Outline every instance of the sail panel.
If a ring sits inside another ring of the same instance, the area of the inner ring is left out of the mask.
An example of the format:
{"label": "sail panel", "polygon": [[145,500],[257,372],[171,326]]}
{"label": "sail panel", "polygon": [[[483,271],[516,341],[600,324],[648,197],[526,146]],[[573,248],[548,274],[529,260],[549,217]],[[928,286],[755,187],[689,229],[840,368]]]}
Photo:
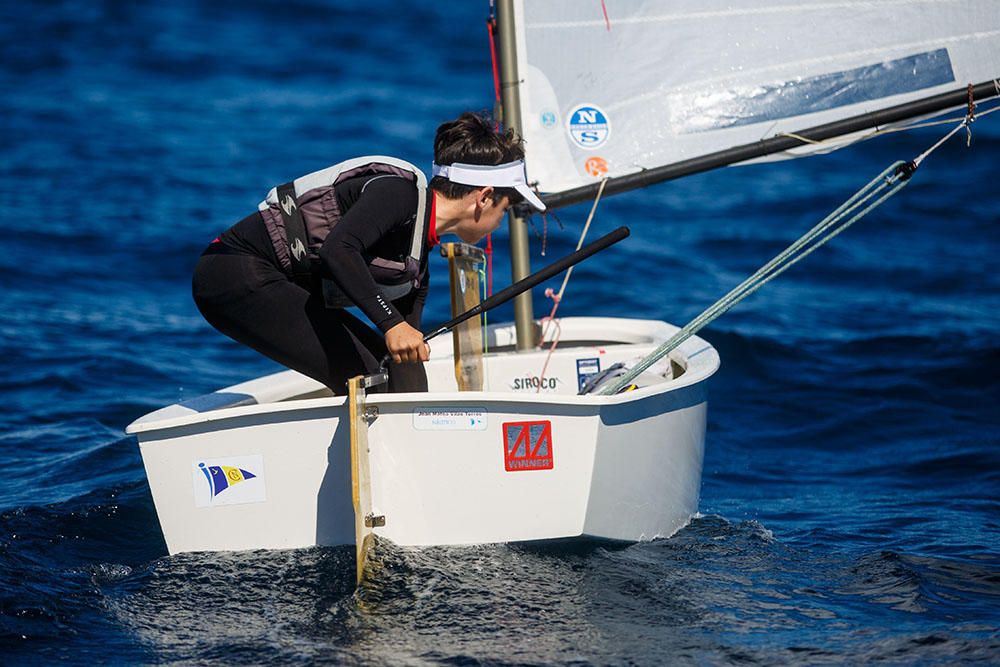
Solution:
{"label": "sail panel", "polygon": [[[650,0],[549,0],[543,2],[520,0],[515,4],[523,132],[526,140],[528,176],[544,192],[556,192],[612,177],[674,163],[801,129],[895,106],[1000,76],[1000,3],[995,0],[883,0],[877,2],[814,0],[785,3],[735,3],[719,0],[681,0],[667,4]],[[832,146],[817,146],[782,154],[787,158],[827,150]]]}

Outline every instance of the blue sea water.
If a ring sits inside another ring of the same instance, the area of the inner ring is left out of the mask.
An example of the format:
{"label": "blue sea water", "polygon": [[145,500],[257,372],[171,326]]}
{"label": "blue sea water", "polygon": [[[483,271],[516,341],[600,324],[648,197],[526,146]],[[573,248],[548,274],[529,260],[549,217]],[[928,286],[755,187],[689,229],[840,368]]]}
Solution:
{"label": "blue sea water", "polygon": [[[129,422],[156,408],[275,370],[275,365],[218,334],[201,319],[190,299],[190,272],[204,244],[251,209],[271,185],[356,154],[385,153],[428,166],[434,127],[464,110],[492,107],[492,82],[485,24],[489,3],[387,3],[251,0],[148,2],[48,0],[0,6],[0,192],[7,206],[0,235],[0,391],[0,664],[97,663],[571,664],[1000,663],[1000,192],[997,175],[1000,114],[975,123],[971,149],[959,136],[934,153],[902,194],[704,331],[724,361],[713,381],[700,514],[674,538],[636,545],[495,546],[404,551],[384,545],[383,565],[361,599],[353,594],[353,553],[339,548],[168,557]],[[684,324],[888,165],[919,154],[947,128],[885,136],[824,157],[713,172],[604,200],[592,234],[628,223],[634,236],[576,271],[560,314],[658,318]],[[548,258],[564,255],[575,243],[588,207],[580,205],[534,225],[535,266],[543,232]],[[428,305],[427,322],[448,319],[448,298],[439,290]],[[496,285],[509,276],[503,231],[497,235]],[[548,308],[539,291],[536,314]]]}

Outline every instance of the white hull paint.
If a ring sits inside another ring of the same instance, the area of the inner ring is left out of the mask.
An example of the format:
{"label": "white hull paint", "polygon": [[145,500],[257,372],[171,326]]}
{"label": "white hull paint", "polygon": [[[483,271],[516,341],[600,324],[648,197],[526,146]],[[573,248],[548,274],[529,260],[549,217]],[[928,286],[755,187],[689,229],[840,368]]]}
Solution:
{"label": "white hull paint", "polygon": [[[367,405],[379,411],[369,429],[373,511],[386,521],[373,532],[400,545],[474,544],[579,537],[634,541],[670,536],[697,512],[706,425],[706,382],[720,364],[716,350],[698,337],[689,340],[671,355],[672,376],[617,396],[577,396],[577,360],[600,359],[601,368],[646,354],[678,329],[662,322],[600,318],[566,318],[541,391],[531,377],[540,373],[547,351],[488,354],[485,392],[456,392],[449,343],[437,343],[428,366],[429,393],[369,394]],[[334,397],[319,383],[287,370],[160,410],[135,421],[127,431],[136,434],[163,533],[170,552],[291,548],[354,543],[354,518],[351,496],[349,426],[345,397]],[[508,441],[515,442],[524,422],[535,422],[528,445],[535,446],[548,433],[551,448],[534,458],[507,461]],[[219,491],[198,464],[241,469],[252,476]],[[491,348],[512,343],[512,326],[497,326],[489,331]]]}

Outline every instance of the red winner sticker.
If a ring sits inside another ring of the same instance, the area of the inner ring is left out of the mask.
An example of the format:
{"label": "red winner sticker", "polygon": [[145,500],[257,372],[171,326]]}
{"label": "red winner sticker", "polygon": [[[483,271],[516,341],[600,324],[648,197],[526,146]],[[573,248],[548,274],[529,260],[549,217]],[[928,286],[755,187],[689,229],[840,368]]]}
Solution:
{"label": "red winner sticker", "polygon": [[506,472],[553,469],[552,430],[550,421],[531,421],[527,422],[503,423],[504,437],[504,459]]}

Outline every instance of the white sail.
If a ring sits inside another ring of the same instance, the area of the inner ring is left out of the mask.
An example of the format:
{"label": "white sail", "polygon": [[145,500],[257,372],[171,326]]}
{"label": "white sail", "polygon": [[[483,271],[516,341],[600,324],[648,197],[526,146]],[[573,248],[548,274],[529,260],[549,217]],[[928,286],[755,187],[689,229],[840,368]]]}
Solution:
{"label": "white sail", "polygon": [[[1000,76],[1000,0],[810,0],[786,1],[679,0],[668,2],[649,0],[518,0],[515,5],[522,124],[528,155],[528,177],[544,192],[553,192],[664,165],[947,92]],[[783,158],[830,147],[816,146],[783,154]]]}

